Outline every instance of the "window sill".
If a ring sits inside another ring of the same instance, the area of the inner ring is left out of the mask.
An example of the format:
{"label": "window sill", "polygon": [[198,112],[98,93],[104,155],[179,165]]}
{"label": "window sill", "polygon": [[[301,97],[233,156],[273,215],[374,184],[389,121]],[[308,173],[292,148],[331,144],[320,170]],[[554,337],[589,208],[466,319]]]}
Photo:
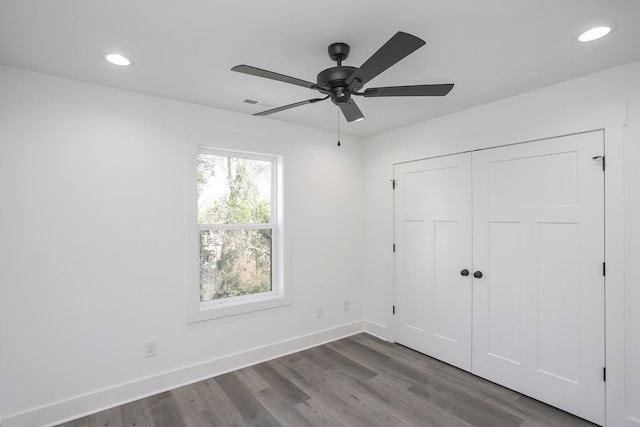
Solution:
{"label": "window sill", "polygon": [[199,302],[190,308],[188,315],[188,322],[191,323],[238,315],[283,306],[291,304],[288,296],[275,292],[273,293],[230,298],[216,301]]}

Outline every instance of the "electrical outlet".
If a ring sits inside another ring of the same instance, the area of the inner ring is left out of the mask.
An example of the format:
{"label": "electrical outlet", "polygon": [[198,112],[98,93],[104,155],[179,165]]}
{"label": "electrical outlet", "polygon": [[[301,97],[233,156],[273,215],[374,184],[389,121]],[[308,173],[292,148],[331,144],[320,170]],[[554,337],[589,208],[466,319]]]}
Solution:
{"label": "electrical outlet", "polygon": [[145,357],[153,357],[157,355],[157,341],[155,340],[151,340],[146,342],[145,343]]}
{"label": "electrical outlet", "polygon": [[322,318],[323,316],[323,306],[317,306],[316,309],[316,317],[318,318]]}
{"label": "electrical outlet", "polygon": [[349,311],[350,309],[350,302],[347,298],[343,303],[343,310],[345,311]]}

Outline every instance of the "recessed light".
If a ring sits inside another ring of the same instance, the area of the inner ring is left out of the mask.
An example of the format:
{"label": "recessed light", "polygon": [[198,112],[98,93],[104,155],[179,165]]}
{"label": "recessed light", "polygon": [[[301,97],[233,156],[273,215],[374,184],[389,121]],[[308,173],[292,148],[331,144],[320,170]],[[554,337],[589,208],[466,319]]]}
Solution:
{"label": "recessed light", "polygon": [[601,38],[605,36],[611,32],[612,28],[609,26],[599,26],[590,29],[582,33],[577,39],[581,42],[588,42],[596,40]]}
{"label": "recessed light", "polygon": [[119,54],[111,53],[109,53],[104,55],[104,59],[105,59],[112,64],[120,66],[129,66],[133,64],[133,61]]}

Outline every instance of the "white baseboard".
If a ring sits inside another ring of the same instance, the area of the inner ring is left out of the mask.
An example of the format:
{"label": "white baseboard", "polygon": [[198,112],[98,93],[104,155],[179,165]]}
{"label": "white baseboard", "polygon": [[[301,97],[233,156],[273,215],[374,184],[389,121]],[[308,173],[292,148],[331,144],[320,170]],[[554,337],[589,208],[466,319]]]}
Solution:
{"label": "white baseboard", "polygon": [[364,320],[302,336],[297,337],[194,365],[163,373],[147,378],[94,392],[11,416],[0,421],[0,427],[42,427],[55,425],[143,398],[242,368],[362,332],[368,332]]}
{"label": "white baseboard", "polygon": [[363,321],[364,327],[364,331],[378,338],[386,341],[393,342],[392,335],[391,337],[391,332],[388,327],[382,325],[377,323],[365,320]]}

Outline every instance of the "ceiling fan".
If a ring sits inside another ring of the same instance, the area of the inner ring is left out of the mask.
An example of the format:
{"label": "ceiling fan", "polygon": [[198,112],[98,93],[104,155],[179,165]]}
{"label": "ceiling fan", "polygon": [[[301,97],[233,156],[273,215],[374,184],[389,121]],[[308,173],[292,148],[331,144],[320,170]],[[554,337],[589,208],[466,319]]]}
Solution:
{"label": "ceiling fan", "polygon": [[348,57],[350,50],[349,45],[341,42],[331,44],[328,48],[328,53],[330,57],[337,65],[320,72],[315,83],[270,71],[246,65],[235,66],[230,70],[247,74],[279,81],[300,86],[319,91],[324,97],[310,99],[256,113],[253,115],[260,116],[267,115],[296,107],[321,101],[331,98],[332,102],[339,107],[348,122],[362,120],[364,116],[351,96],[354,95],[368,97],[425,96],[444,96],[450,92],[455,84],[437,84],[368,88],[363,92],[359,92],[365,84],[425,44],[423,40],[410,34],[399,31],[363,64],[359,68],[342,65],[342,61]]}

